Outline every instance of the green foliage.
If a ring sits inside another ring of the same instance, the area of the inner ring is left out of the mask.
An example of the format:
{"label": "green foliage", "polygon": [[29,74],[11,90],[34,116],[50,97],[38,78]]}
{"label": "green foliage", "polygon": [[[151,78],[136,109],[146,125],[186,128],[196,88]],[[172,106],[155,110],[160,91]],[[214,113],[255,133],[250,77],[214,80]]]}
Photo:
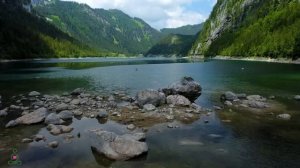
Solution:
{"label": "green foliage", "polygon": [[173,34],[169,35],[164,38],[151,48],[146,54],[146,56],[154,56],[158,55],[171,56],[175,55],[178,56],[186,56],[194,41],[196,36],[190,35],[182,35]]}
{"label": "green foliage", "polygon": [[52,19],[49,22],[58,28],[81,42],[90,46],[91,47],[99,50],[119,53],[132,54],[144,53],[160,39],[160,33],[142,20],[137,18],[132,18],[119,10],[115,10],[93,9],[86,5],[74,2],[58,1],[54,1],[51,3],[39,3],[34,8],[38,14],[46,18]]}
{"label": "green foliage", "polygon": [[202,45],[210,35],[211,29],[210,23],[215,19],[216,20],[219,10],[228,10],[232,15],[231,20],[232,26],[227,29],[215,40],[212,43],[208,48],[201,48],[205,55],[217,55],[240,56],[259,56],[276,58],[278,57],[299,58],[299,47],[300,23],[300,2],[295,0],[286,0],[254,1],[251,6],[243,10],[236,8],[237,4],[241,4],[244,0],[232,0],[227,2],[227,6],[225,7],[221,5],[221,1],[218,1],[215,8],[206,24],[205,24],[204,29],[201,33],[197,43],[200,42]]}
{"label": "green foliage", "polygon": [[203,26],[203,23],[199,24],[193,25],[188,25],[176,28],[165,28],[160,30],[163,34],[167,35],[172,34],[189,35],[195,35],[199,32],[200,32]]}
{"label": "green foliage", "polygon": [[23,10],[22,6],[17,6],[14,4],[0,4],[0,59],[20,59],[33,58],[40,57],[38,58],[53,57],[65,57],[86,56],[106,54],[93,50],[86,46],[80,43],[69,36],[43,20]]}

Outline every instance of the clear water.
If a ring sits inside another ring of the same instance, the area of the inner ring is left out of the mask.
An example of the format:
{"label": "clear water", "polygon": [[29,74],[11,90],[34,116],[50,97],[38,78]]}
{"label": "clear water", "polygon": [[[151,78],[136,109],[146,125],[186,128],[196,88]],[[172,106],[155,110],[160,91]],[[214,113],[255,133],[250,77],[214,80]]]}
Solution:
{"label": "clear water", "polygon": [[[112,162],[92,152],[84,133],[87,128],[105,128],[121,134],[127,131],[123,126],[111,121],[104,123],[100,123],[95,119],[73,119],[72,125],[75,129],[71,134],[76,137],[70,142],[65,142],[64,135],[58,136],[52,136],[40,125],[7,129],[2,128],[8,119],[0,119],[0,167],[10,167],[6,164],[11,154],[10,147],[18,148],[19,156],[23,163],[22,167],[32,168],[37,167],[47,168],[72,167],[119,167],[130,168],[134,167],[157,168],[196,168],[200,167],[209,168],[226,167],[230,168],[237,167],[255,168],[260,167],[267,168],[280,167],[300,167],[300,103],[292,99],[295,95],[300,93],[300,65],[235,61],[197,61],[182,59],[175,59],[153,58],[149,59],[139,58],[126,59],[108,58],[95,59],[41,60],[36,61],[0,63],[0,93],[4,99],[34,90],[47,94],[59,94],[80,87],[101,92],[110,92],[116,90],[124,90],[129,94],[133,95],[139,90],[150,88],[157,89],[168,85],[184,76],[190,76],[199,81],[203,89],[203,93],[196,103],[209,108],[219,104],[219,97],[222,92],[228,90],[250,94],[259,94],[267,97],[271,95],[276,96],[276,100],[285,105],[285,111],[292,114],[292,121],[278,121],[266,116],[261,116],[240,112],[217,112],[208,117],[204,115],[196,122],[186,125],[178,123],[181,128],[171,129],[167,128],[165,123],[151,127],[147,133],[147,141],[150,150],[146,155],[131,161],[123,162]],[[47,148],[45,142],[37,142],[29,144],[20,143],[23,138],[38,134],[46,135],[48,143],[52,140],[59,140],[60,146],[56,149]],[[221,119],[231,119],[232,123],[223,123]],[[212,138],[209,134],[217,134],[222,136],[218,138]],[[203,120],[210,120],[208,124],[204,124]],[[76,136],[80,131],[81,137]]]}

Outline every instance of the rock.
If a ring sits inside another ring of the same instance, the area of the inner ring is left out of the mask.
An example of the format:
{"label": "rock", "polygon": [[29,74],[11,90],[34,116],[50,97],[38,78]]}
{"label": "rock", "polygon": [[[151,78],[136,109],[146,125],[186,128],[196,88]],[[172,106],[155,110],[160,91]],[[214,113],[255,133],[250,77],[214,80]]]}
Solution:
{"label": "rock", "polygon": [[134,124],[131,124],[127,126],[127,129],[130,130],[134,130],[136,128]]}
{"label": "rock", "polygon": [[84,89],[80,88],[78,88],[74,90],[71,92],[71,96],[72,95],[76,96],[79,95],[84,92]]}
{"label": "rock", "polygon": [[80,100],[78,99],[73,99],[70,103],[70,104],[75,105],[79,105],[80,104]]}
{"label": "rock", "polygon": [[22,138],[22,143],[29,143],[33,142],[33,139],[25,138],[23,140]]}
{"label": "rock", "polygon": [[110,97],[109,95],[108,101],[115,101],[115,98],[111,95]]}
{"label": "rock", "polygon": [[269,106],[267,103],[259,101],[257,101],[253,99],[251,100],[245,100],[241,103],[246,106],[243,107],[247,107],[261,109],[268,108]]}
{"label": "rock", "polygon": [[11,105],[9,108],[12,110],[20,110],[22,108],[19,106],[15,105]]}
{"label": "rock", "polygon": [[0,110],[0,117],[3,117],[8,115],[8,112],[7,114],[8,109],[6,108],[2,110]]}
{"label": "rock", "polygon": [[117,116],[121,114],[118,112],[114,112],[113,111],[112,116]]}
{"label": "rock", "polygon": [[218,110],[222,110],[223,109],[219,106],[214,106],[214,109],[220,111]]}
{"label": "rock", "polygon": [[153,105],[151,104],[145,104],[143,107],[144,110],[149,111],[153,111],[157,108]]}
{"label": "rock", "polygon": [[279,119],[286,120],[290,120],[291,119],[291,115],[289,114],[280,114],[276,117]]}
{"label": "rock", "polygon": [[64,133],[71,133],[69,132],[73,131],[74,128],[69,126],[60,125],[56,125],[50,124],[47,126],[47,130],[49,130],[51,134],[56,135],[58,135]]}
{"label": "rock", "polygon": [[275,99],[276,97],[272,95],[273,96],[269,96],[269,99]]}
{"label": "rock", "polygon": [[16,121],[18,124],[22,124],[27,125],[40,123],[44,121],[47,115],[48,111],[47,109],[43,107],[44,108],[40,108],[31,113],[27,114],[16,119]]}
{"label": "rock", "polygon": [[236,94],[237,98],[240,99],[246,99],[247,97],[247,95],[243,93],[241,94]]}
{"label": "rock", "polygon": [[173,83],[167,88],[162,89],[166,96],[173,95],[181,95],[187,98],[192,102],[194,102],[201,94],[202,89],[199,83],[195,82],[193,78],[189,77],[183,77],[181,81]]}
{"label": "rock", "polygon": [[296,95],[294,98],[295,100],[300,101],[300,95]]}
{"label": "rock", "polygon": [[224,105],[228,106],[232,106],[233,105],[232,102],[231,102],[227,100],[227,101],[224,102]]}
{"label": "rock", "polygon": [[73,113],[75,116],[79,116],[83,115],[83,112],[79,110],[74,110]]}
{"label": "rock", "polygon": [[40,96],[41,94],[40,93],[36,91],[33,91],[28,94],[28,95],[32,97],[36,96]]}
{"label": "rock", "polygon": [[238,99],[237,95],[234,93],[230,91],[229,91],[225,92],[225,93],[221,95],[221,100],[224,101],[233,101],[237,99]]}
{"label": "rock", "polygon": [[195,103],[193,103],[192,102],[191,107],[196,110],[201,110],[202,108],[202,107]]}
{"label": "rock", "polygon": [[60,116],[54,113],[52,113],[48,115],[45,120],[45,124],[50,124],[59,125],[64,123],[64,122],[60,117]]}
{"label": "rock", "polygon": [[168,120],[174,120],[176,118],[172,115],[167,115],[166,118]]}
{"label": "rock", "polygon": [[136,133],[132,134],[126,134],[122,136],[124,137],[131,138],[137,141],[144,141],[146,138],[146,134],[144,133]]}
{"label": "rock", "polygon": [[68,106],[69,107],[67,104],[63,103],[62,103],[58,105],[57,104],[56,111],[58,112],[66,110],[68,110]]}
{"label": "rock", "polygon": [[181,106],[185,107],[186,106],[190,106],[191,104],[191,102],[189,101],[190,100],[181,95],[171,95],[167,97],[167,104],[172,104],[176,106]]}
{"label": "rock", "polygon": [[71,111],[65,110],[61,112],[57,115],[62,119],[65,120],[69,120],[73,119],[73,113]]}
{"label": "rock", "polygon": [[18,123],[14,120],[12,120],[8,122],[5,127],[8,128],[13,127],[18,125]]}
{"label": "rock", "polygon": [[224,137],[222,135],[214,134],[210,134],[208,135],[210,138],[217,139]]}
{"label": "rock", "polygon": [[130,135],[128,135],[120,136],[112,132],[109,132],[99,129],[97,130],[90,130],[88,131],[90,138],[89,138],[92,142],[92,149],[110,159],[115,160],[128,160],[136,157],[139,156],[148,151],[148,147],[146,143],[145,142],[141,142],[136,140],[135,137],[130,138]]}
{"label": "rock", "polygon": [[136,100],[139,106],[142,107],[146,104],[151,104],[157,107],[158,106],[165,104],[166,98],[164,94],[164,93],[149,89],[150,90],[146,90],[138,92],[136,96]]}
{"label": "rock", "polygon": [[91,113],[90,118],[95,118],[95,116],[96,115],[92,114]]}
{"label": "rock", "polygon": [[173,124],[168,124],[167,127],[170,128],[174,128]]}
{"label": "rock", "polygon": [[249,95],[251,96],[247,96],[247,100],[252,101],[256,101],[265,102],[267,99],[259,95]]}
{"label": "rock", "polygon": [[54,141],[49,143],[48,142],[48,146],[52,148],[57,148],[59,144],[58,141]]}
{"label": "rock", "polygon": [[108,118],[108,114],[106,110],[102,110],[97,114],[97,118]]}
{"label": "rock", "polygon": [[43,135],[35,135],[33,139],[38,142],[38,141],[45,140],[45,136]]}

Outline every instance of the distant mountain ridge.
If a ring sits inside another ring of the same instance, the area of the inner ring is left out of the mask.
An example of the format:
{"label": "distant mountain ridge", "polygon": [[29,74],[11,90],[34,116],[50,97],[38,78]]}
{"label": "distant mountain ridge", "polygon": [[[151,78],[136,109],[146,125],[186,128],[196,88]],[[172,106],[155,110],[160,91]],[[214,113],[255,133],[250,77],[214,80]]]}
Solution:
{"label": "distant mountain ridge", "polygon": [[144,53],[152,47],[161,37],[161,33],[150,26],[141,19],[131,17],[119,10],[115,10],[94,9],[85,4],[81,4],[74,2],[54,0],[35,0],[33,4],[35,9],[39,15],[47,19],[49,23],[51,23],[64,32],[68,34],[81,42],[99,50],[113,52],[131,54],[139,54]]}
{"label": "distant mountain ridge", "polygon": [[203,26],[203,23],[199,24],[191,25],[187,25],[176,28],[164,28],[160,30],[163,34],[167,35],[171,34],[188,35],[195,35],[201,31]]}

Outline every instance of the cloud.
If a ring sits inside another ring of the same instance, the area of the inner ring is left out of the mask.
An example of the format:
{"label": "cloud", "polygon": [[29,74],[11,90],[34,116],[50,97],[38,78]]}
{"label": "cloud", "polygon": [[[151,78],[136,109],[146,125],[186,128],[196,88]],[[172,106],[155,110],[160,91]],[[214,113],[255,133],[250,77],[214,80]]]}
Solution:
{"label": "cloud", "polygon": [[[85,3],[94,8],[115,9],[119,9],[123,11],[133,17],[138,17],[144,20],[152,26],[158,29],[165,28],[165,27],[172,28],[181,26],[189,24],[197,24],[203,22],[208,17],[209,13],[207,12],[201,12],[201,8],[209,8],[208,12],[212,8],[211,4],[215,4],[217,0],[65,0],[68,1],[75,1],[81,3]],[[199,10],[193,5],[202,5]]]}

